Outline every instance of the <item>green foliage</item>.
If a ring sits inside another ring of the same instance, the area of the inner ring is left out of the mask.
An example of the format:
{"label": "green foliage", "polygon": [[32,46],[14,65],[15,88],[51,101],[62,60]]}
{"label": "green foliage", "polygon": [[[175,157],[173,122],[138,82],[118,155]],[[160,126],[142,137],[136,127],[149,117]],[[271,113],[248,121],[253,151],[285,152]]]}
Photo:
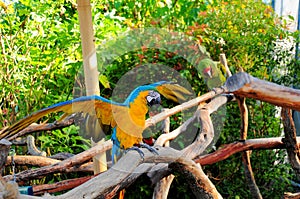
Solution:
{"label": "green foliage", "polygon": [[0,40],[1,44],[0,65],[0,74],[2,81],[0,82],[1,94],[1,108],[0,125],[5,126],[13,123],[18,119],[34,111],[57,102],[66,100],[71,93],[73,81],[76,72],[81,64],[79,60],[81,56],[78,50],[79,46],[79,31],[77,23],[77,14],[76,9],[70,1],[66,2],[62,1],[51,2],[49,1],[42,4],[37,1],[23,1],[8,5],[1,2],[2,8],[0,8]]}
{"label": "green foliage", "polygon": [[248,0],[246,1],[216,1],[216,3],[207,5],[205,10],[201,11],[198,18],[193,26],[190,26],[188,33],[198,37],[202,44],[206,47],[216,61],[220,53],[224,52],[228,59],[228,63],[233,71],[237,71],[241,69],[258,77],[263,78],[270,79],[268,74],[273,66],[269,65],[271,61],[270,57],[268,56],[275,40],[278,38],[284,38],[291,34],[279,23],[279,19],[276,18],[272,8],[259,1]]}
{"label": "green foliage", "polygon": [[[88,145],[90,145],[89,141],[85,139],[78,135],[79,127],[71,126],[71,127],[60,130],[51,131],[50,135],[45,133],[44,135],[39,135],[38,139],[41,143],[41,147],[45,152],[45,150],[54,154],[65,152],[73,154],[76,154],[88,149]],[[84,142],[85,144],[82,143]],[[52,154],[47,154],[50,155]]]}

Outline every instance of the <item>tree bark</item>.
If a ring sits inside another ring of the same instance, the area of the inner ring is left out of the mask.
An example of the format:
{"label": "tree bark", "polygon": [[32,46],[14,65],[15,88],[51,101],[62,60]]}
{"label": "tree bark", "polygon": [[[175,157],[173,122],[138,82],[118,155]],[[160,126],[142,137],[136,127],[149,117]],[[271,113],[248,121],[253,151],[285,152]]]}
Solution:
{"label": "tree bark", "polygon": [[299,147],[297,144],[296,129],[293,120],[292,114],[290,109],[282,108],[281,116],[282,116],[283,123],[284,127],[284,131],[285,137],[283,141],[286,147],[288,155],[289,160],[293,169],[294,170],[298,180],[300,180],[300,167],[299,154],[300,152]]}
{"label": "tree bark", "polygon": [[[225,83],[231,82],[238,85],[237,90],[233,91],[234,94],[243,97],[251,98],[256,99],[263,101],[268,102],[275,105],[289,108],[300,111],[300,90],[295,89],[288,87],[283,86],[267,81],[263,80],[253,77],[246,73],[237,73],[231,77],[232,79]],[[242,79],[249,78],[245,81]],[[246,83],[244,84],[238,83],[239,82]]]}
{"label": "tree bark", "polygon": [[171,168],[182,173],[185,177],[191,188],[196,198],[211,199],[211,198],[218,199],[223,197],[218,193],[218,192],[215,187],[205,174],[201,168],[200,164],[197,164],[190,160],[188,160],[184,158],[179,158],[178,160],[170,165],[170,169]]}

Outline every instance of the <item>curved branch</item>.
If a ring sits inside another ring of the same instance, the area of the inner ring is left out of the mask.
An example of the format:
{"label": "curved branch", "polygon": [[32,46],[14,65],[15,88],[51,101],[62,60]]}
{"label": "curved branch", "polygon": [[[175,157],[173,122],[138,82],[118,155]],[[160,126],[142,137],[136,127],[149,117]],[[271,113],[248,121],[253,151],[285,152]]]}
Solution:
{"label": "curved branch", "polygon": [[193,159],[198,156],[205,151],[207,147],[211,144],[214,138],[214,128],[211,119],[210,114],[214,112],[220,107],[229,101],[233,99],[233,96],[229,95],[220,95],[212,100],[212,101],[199,110],[196,111],[199,113],[195,113],[199,116],[199,121],[201,128],[200,132],[197,137],[195,141],[184,149],[183,150],[184,155],[189,158]]}

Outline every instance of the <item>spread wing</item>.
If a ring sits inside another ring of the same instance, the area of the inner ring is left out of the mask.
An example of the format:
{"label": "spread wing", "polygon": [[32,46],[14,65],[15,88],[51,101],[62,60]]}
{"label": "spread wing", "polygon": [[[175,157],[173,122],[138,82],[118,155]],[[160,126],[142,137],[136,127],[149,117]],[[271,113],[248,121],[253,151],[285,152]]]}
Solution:
{"label": "spread wing", "polygon": [[113,102],[100,96],[84,96],[75,99],[59,103],[53,105],[35,112],[19,121],[11,126],[3,130],[0,134],[0,138],[6,138],[10,137],[14,135],[28,126],[41,118],[46,115],[50,113],[59,112],[63,112],[68,115],[75,113],[81,112],[85,114],[89,114],[90,116],[95,117],[104,125],[109,125],[113,127],[117,124],[114,122],[112,111],[112,107],[125,106],[122,104]]}

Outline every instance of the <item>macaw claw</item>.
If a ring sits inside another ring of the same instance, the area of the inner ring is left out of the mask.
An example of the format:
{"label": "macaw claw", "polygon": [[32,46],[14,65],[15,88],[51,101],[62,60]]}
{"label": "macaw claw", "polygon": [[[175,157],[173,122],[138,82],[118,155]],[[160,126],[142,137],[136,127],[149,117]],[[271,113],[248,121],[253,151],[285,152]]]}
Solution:
{"label": "macaw claw", "polygon": [[148,149],[150,152],[156,155],[159,155],[156,149],[153,147],[145,143],[140,143],[140,147]]}
{"label": "macaw claw", "polygon": [[[148,149],[150,152],[156,155],[159,155],[157,151],[154,147],[149,146],[149,145],[144,143],[140,143],[139,145],[140,147]],[[133,150],[137,151],[143,160],[144,160],[144,153],[138,146],[134,146],[132,147],[127,149],[126,152]]]}

